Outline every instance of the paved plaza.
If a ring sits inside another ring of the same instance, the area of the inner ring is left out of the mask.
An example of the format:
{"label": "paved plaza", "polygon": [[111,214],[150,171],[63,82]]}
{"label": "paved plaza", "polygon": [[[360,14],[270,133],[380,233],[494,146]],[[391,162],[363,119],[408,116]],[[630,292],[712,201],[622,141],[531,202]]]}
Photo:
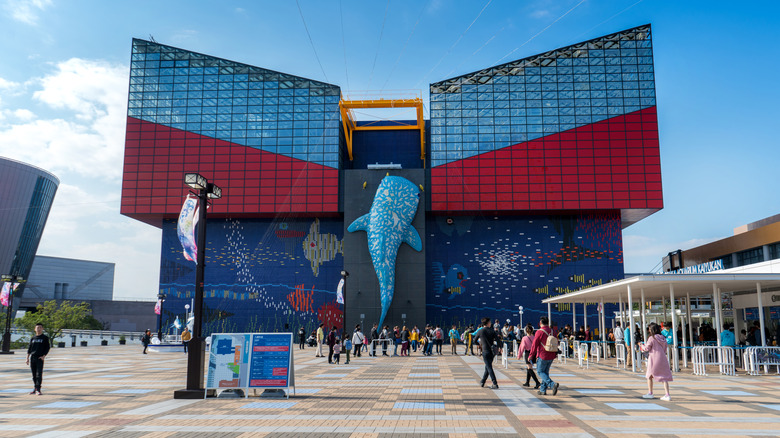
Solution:
{"label": "paved plaza", "polygon": [[517,360],[511,360],[508,369],[497,366],[500,390],[481,389],[477,382],[483,368],[481,357],[461,356],[361,357],[347,365],[327,365],[327,358],[314,358],[314,349],[295,350],[296,394],[288,399],[255,397],[199,400],[173,400],[173,390],[185,387],[185,355],[176,353],[142,354],[138,345],[53,349],[46,362],[42,396],[29,395],[31,380],[23,350],[0,359],[0,437],[174,437],[197,436],[230,437],[382,437],[399,436],[463,438],[501,436],[570,437],[629,436],[780,436],[780,376],[697,377],[685,372],[676,375],[672,387],[673,401],[643,400],[646,384],[643,375],[615,369],[613,361],[581,370],[575,361],[553,365],[552,378],[562,385],[558,396],[541,396],[521,386],[526,374]]}

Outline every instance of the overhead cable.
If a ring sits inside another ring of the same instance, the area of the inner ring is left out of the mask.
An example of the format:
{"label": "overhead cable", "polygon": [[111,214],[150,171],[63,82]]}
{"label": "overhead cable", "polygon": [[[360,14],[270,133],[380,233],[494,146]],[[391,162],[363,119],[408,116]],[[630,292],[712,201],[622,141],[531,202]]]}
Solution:
{"label": "overhead cable", "polygon": [[368,87],[370,90],[370,86],[375,68],[376,63],[381,45],[385,24],[389,9],[390,4],[390,0],[388,0],[386,7],[382,24],[380,32],[380,35],[375,56],[369,78],[368,83]]}
{"label": "overhead cable", "polygon": [[340,7],[341,29],[341,33],[343,50],[344,60],[345,73],[346,77],[347,89],[350,89],[349,77],[348,73],[347,62],[346,48],[345,39],[344,25],[343,14],[343,10],[342,6],[343,0],[340,0]]}
{"label": "overhead cable", "polygon": [[422,81],[429,77],[430,75],[441,63],[449,54],[452,50],[462,39],[465,35],[472,27],[480,17],[482,14],[492,2],[492,0],[489,0],[485,5],[480,11],[475,18],[471,23],[461,34],[458,38],[443,55],[436,64],[432,67],[430,71],[424,75],[421,79],[415,86],[416,89],[420,85]]}
{"label": "overhead cable", "polygon": [[578,38],[589,33],[593,30],[608,22],[632,8],[638,4],[644,1],[645,0],[639,0],[615,14],[584,32],[577,37]]}
{"label": "overhead cable", "polygon": [[522,44],[511,51],[505,55],[497,61],[491,65],[491,67],[499,64],[505,59],[511,55],[515,52],[529,43],[548,29],[567,15],[573,11],[583,3],[587,0],[580,0],[577,4],[544,28],[540,31],[534,35]]}
{"label": "overhead cable", "polygon": [[326,74],[317,52],[316,48],[314,45],[313,40],[310,33],[303,15],[299,0],[296,0],[296,2],[299,12],[301,18],[308,37],[313,50],[317,61],[321,69],[323,75],[325,79],[325,82],[329,82]]}
{"label": "overhead cable", "polygon": [[393,74],[395,69],[396,68],[418,25],[421,20],[423,14],[428,5],[429,4],[424,3],[422,8],[415,24],[411,31],[394,64],[390,70],[387,79],[379,91],[383,91]]}

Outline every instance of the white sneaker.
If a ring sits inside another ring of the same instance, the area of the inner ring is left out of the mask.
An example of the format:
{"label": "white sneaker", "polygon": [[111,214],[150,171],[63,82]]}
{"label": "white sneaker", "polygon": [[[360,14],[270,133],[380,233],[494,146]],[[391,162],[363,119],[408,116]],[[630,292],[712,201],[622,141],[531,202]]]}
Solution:
{"label": "white sneaker", "polygon": [[671,401],[671,396],[668,394],[667,394],[660,398],[660,400],[665,401]]}
{"label": "white sneaker", "polygon": [[641,397],[644,399],[653,399],[654,397],[655,396],[651,393],[647,393],[649,394],[645,394]]}

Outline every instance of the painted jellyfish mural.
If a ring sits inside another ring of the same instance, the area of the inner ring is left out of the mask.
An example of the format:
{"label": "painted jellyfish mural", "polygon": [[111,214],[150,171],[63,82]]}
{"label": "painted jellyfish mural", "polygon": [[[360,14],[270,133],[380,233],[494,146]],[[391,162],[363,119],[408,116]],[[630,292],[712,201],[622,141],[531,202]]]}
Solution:
{"label": "painted jellyfish mural", "polygon": [[366,231],[369,251],[380,287],[380,297],[382,309],[379,324],[380,328],[391,304],[394,292],[396,256],[401,243],[405,242],[417,251],[422,251],[422,244],[421,239],[417,231],[411,224],[417,212],[420,192],[417,186],[405,178],[387,175],[381,182],[378,188],[369,212],[354,221],[348,228],[349,233],[361,230]]}

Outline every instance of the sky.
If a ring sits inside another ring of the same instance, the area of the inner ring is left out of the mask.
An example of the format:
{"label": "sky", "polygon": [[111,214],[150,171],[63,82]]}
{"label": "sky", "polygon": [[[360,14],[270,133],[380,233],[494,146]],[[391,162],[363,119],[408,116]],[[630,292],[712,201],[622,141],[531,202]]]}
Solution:
{"label": "sky", "polygon": [[732,235],[733,228],[779,213],[777,188],[780,147],[773,133],[780,122],[780,52],[775,38],[780,28],[780,3],[771,0],[750,2],[655,0],[436,0],[160,1],[136,0],[131,2],[36,0],[0,0],[0,154],[53,172],[61,181],[37,254],[116,263],[114,299],[154,300],[158,290],[161,230],[119,214],[131,38],[154,39],[160,43],[338,85],[344,94],[382,91],[387,94],[422,94],[427,106],[428,84],[647,23],[652,25],[665,209],[623,230],[625,272],[656,272],[664,255]]}

